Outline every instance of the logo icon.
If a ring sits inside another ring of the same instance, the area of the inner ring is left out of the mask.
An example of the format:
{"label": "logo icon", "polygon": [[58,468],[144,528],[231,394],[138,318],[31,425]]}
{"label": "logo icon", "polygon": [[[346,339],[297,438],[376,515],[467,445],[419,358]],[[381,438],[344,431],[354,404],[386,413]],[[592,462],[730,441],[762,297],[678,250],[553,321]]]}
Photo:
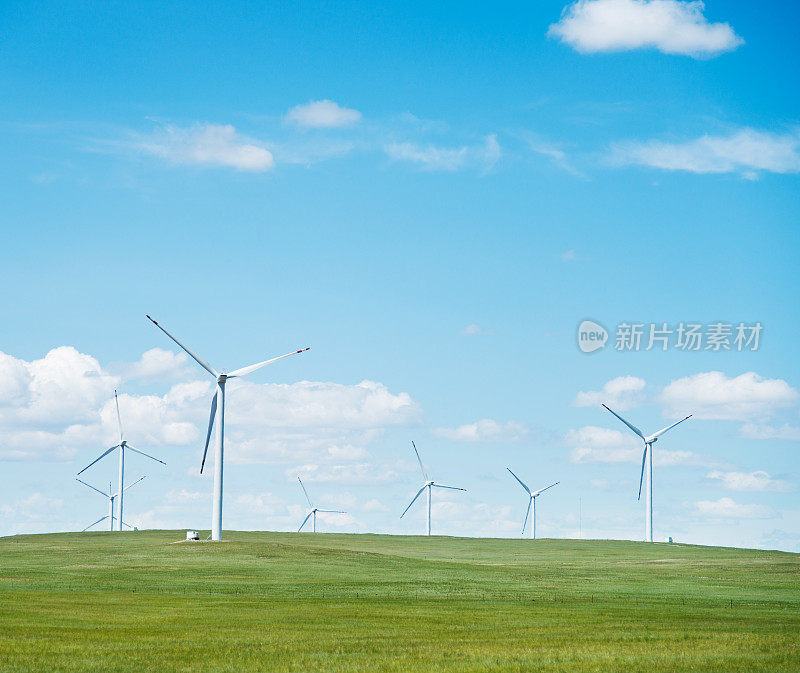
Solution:
{"label": "logo icon", "polygon": [[577,334],[578,348],[585,353],[590,353],[605,347],[608,337],[608,332],[602,325],[590,320],[584,320],[578,327]]}

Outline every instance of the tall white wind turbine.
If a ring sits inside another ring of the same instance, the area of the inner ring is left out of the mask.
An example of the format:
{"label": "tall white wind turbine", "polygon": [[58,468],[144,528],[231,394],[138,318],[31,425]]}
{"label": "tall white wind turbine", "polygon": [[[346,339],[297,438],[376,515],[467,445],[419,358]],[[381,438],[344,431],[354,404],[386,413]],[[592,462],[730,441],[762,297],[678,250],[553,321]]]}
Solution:
{"label": "tall white wind turbine", "polygon": [[[114,514],[114,504],[118,494],[113,492],[111,482],[109,482],[109,489],[108,494],[102,491],[82,480],[76,478],[77,481],[98,493],[107,499],[109,503],[109,513],[105,516],[86,527],[81,532],[85,531],[106,519],[109,519],[109,531],[113,531],[116,518]],[[145,479],[145,475],[136,480],[122,490],[125,491],[134,485]],[[131,526],[124,521],[121,523],[131,529]]]}
{"label": "tall white wind turbine", "polygon": [[125,451],[129,450],[144,456],[159,463],[166,465],[166,463],[134,447],[124,439],[117,393],[115,389],[115,400],[120,438],[120,442],[108,449],[88,465],[77,473],[79,475],[116,449],[119,448],[118,477],[118,487],[116,496],[117,500],[117,511],[116,518],[118,531],[122,531],[123,507],[124,479]]}
{"label": "tall white wind turbine", "polygon": [[[649,436],[645,436],[640,429],[630,423],[603,403],[604,407],[621,421],[643,440],[644,447],[638,495],[637,499],[641,499],[643,480],[646,484],[645,541],[653,542],[653,506],[652,491],[653,469],[653,445],[660,436],[691,417],[691,414]],[[644,470],[647,463],[647,471]]]}
{"label": "tall white wind turbine", "polygon": [[412,440],[412,446],[416,455],[422,473],[425,481],[423,485],[400,516],[403,517],[422,493],[427,489],[427,535],[431,536],[431,501],[432,487],[454,490],[467,491],[463,488],[443,485],[435,482],[429,479],[422,462],[418,450]]}
{"label": "tall white wind turbine", "polygon": [[211,537],[213,541],[221,541],[222,527],[223,469],[224,439],[225,385],[228,379],[244,376],[278,360],[307,351],[309,348],[302,349],[229,372],[217,372],[209,364],[188,348],[156,321],[147,314],[147,318],[179,346],[204,369],[216,379],[216,390],[212,399],[210,417],[200,472],[202,474],[205,462],[211,434],[213,427],[216,421],[216,436]]}
{"label": "tall white wind turbine", "polygon": [[556,482],[546,487],[533,492],[529,488],[510,468],[506,468],[510,473],[522,487],[529,496],[529,500],[523,525],[521,534],[524,535],[525,529],[527,523],[528,517],[531,512],[531,508],[533,509],[533,513],[531,531],[531,539],[536,539],[536,498],[539,497],[542,493],[560,483],[561,482]]}
{"label": "tall white wind turbine", "polygon": [[313,524],[312,532],[316,533],[317,512],[326,513],[339,513],[344,514],[347,512],[336,510],[328,510],[316,508],[312,503],[306,489],[299,476],[298,475],[298,480],[304,493],[310,508],[310,510],[301,524],[297,532],[301,532],[306,523],[311,516]]}

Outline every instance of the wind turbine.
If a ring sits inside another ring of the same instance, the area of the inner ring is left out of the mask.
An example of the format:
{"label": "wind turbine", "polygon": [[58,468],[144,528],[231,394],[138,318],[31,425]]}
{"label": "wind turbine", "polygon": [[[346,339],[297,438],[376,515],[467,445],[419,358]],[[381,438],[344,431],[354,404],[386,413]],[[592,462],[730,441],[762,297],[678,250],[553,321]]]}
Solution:
{"label": "wind turbine", "polygon": [[425,482],[401,515],[400,519],[405,515],[420,495],[427,489],[427,535],[431,536],[431,493],[433,487],[455,490],[465,491],[467,489],[439,484],[429,479],[422,462],[418,451],[413,440],[412,445],[421,469]]}
{"label": "wind turbine", "polygon": [[204,369],[216,378],[216,390],[212,399],[210,417],[200,472],[202,474],[205,462],[212,429],[216,420],[216,437],[211,538],[214,542],[221,540],[222,526],[223,466],[224,439],[225,385],[227,380],[238,377],[244,376],[278,360],[307,351],[309,348],[299,350],[242,368],[233,371],[229,373],[223,371],[218,373],[206,362],[188,348],[156,321],[147,314],[147,318],[179,346]]}
{"label": "wind turbine", "polygon": [[547,490],[560,483],[561,482],[556,482],[546,487],[534,492],[532,492],[526,484],[512,471],[508,467],[507,469],[510,473],[529,495],[529,500],[523,525],[521,534],[524,535],[524,533],[528,517],[531,511],[531,505],[533,508],[533,514],[531,532],[531,539],[536,539],[536,522],[535,501],[537,497]]}
{"label": "wind turbine", "polygon": [[342,511],[321,509],[314,507],[311,501],[306,489],[298,475],[298,480],[302,488],[311,510],[306,516],[297,532],[301,532],[304,526],[310,517],[313,517],[313,532],[316,533],[316,526],[317,514],[318,512],[327,513],[338,513],[345,514],[346,512]]}
{"label": "wind turbine", "polygon": [[118,401],[117,391],[115,389],[115,400],[120,436],[120,442],[108,449],[88,465],[77,473],[79,475],[110,453],[119,447],[118,488],[116,496],[118,495],[116,521],[117,519],[117,530],[122,531],[124,481],[124,469],[125,453],[126,449],[140,454],[157,462],[166,465],[166,463],[137,449],[124,440]]}
{"label": "wind turbine", "polygon": [[643,440],[644,446],[639,488],[637,500],[641,500],[642,486],[645,475],[645,465],[647,461],[646,484],[646,503],[645,540],[653,543],[653,506],[652,495],[653,463],[653,444],[657,441],[658,437],[691,417],[691,414],[649,436],[645,436],[640,429],[630,423],[603,403],[604,407],[621,421]]}
{"label": "wind turbine", "polygon": [[[77,481],[93,490],[106,498],[109,502],[109,513],[105,516],[86,527],[82,532],[84,532],[90,528],[106,519],[109,519],[109,531],[114,531],[114,526],[113,522],[117,519],[114,515],[114,503],[119,493],[112,493],[112,483],[110,481],[108,494],[102,491],[84,481],[76,478]],[[143,476],[133,482],[123,489],[123,492],[147,477]],[[126,526],[131,527],[128,523],[122,522]]]}

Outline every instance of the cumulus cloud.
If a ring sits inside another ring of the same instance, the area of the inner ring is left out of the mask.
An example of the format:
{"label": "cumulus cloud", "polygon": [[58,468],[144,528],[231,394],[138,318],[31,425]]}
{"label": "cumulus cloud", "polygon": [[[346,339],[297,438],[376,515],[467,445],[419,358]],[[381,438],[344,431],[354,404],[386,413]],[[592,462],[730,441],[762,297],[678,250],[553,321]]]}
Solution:
{"label": "cumulus cloud", "polygon": [[492,419],[482,419],[473,423],[462,425],[456,428],[438,428],[434,430],[434,435],[454,441],[481,442],[494,441],[518,441],[526,435],[529,429],[523,424],[512,421],[500,423]]}
{"label": "cumulus cloud", "polygon": [[187,374],[189,370],[187,366],[188,358],[184,352],[176,353],[172,351],[159,348],[153,348],[143,353],[139,360],[129,363],[119,363],[111,367],[112,371],[117,371],[122,379],[127,380],[161,378],[176,378]]}
{"label": "cumulus cloud", "polygon": [[564,252],[560,256],[563,261],[568,262],[577,260],[577,253],[573,248]]}
{"label": "cumulus cloud", "polygon": [[755,419],[771,416],[779,409],[796,404],[800,398],[800,394],[782,379],[766,379],[753,372],[748,372],[735,377],[729,377],[718,370],[697,374],[672,381],[662,392],[660,399],[665,408],[666,416],[675,417],[683,415],[686,410],[701,419],[730,420],[744,420]]}
{"label": "cumulus cloud", "polygon": [[622,376],[611,380],[604,384],[600,391],[580,391],[573,402],[573,406],[581,407],[596,406],[605,403],[617,411],[629,409],[641,403],[644,396],[645,380],[634,376]]}
{"label": "cumulus cloud", "polygon": [[272,154],[261,142],[238,133],[232,125],[206,124],[194,124],[188,127],[166,126],[156,130],[150,134],[137,137],[134,142],[135,148],[140,152],[162,158],[174,164],[233,168],[240,171],[261,172],[274,168],[274,159]]}
{"label": "cumulus cloud", "polygon": [[361,462],[357,463],[340,464],[310,463],[293,466],[285,471],[287,478],[294,479],[299,475],[304,481],[313,482],[353,484],[359,484],[378,483],[395,481],[410,469],[404,464],[399,463],[383,464],[377,464],[373,462]]}
{"label": "cumulus cloud", "polygon": [[486,137],[483,144],[474,146],[444,147],[431,144],[423,145],[411,142],[392,143],[385,146],[384,151],[392,160],[412,163],[427,171],[438,171],[451,172],[472,167],[482,168],[485,172],[492,169],[502,155],[502,150],[494,133]]}
{"label": "cumulus cloud", "polygon": [[314,101],[293,107],[286,115],[286,120],[301,127],[314,128],[330,128],[350,126],[360,121],[362,116],[358,110],[342,107],[332,100],[326,100]]}
{"label": "cumulus cloud", "polygon": [[781,134],[744,128],[726,135],[705,135],[699,138],[681,142],[668,142],[653,140],[642,143],[638,142],[620,143],[613,146],[609,159],[611,163],[618,165],[637,165],[672,171],[685,171],[698,174],[710,173],[714,174],[738,172],[748,178],[756,177],[759,171],[778,173],[797,173],[800,169],[800,131]]}
{"label": "cumulus cloud", "polygon": [[784,424],[780,426],[775,426],[763,424],[757,424],[749,423],[742,426],[740,430],[741,436],[750,439],[777,439],[791,441],[800,441],[800,427]]}
{"label": "cumulus cloud", "polygon": [[71,347],[59,347],[48,352],[44,358],[28,362],[0,352],[0,457],[21,459],[39,457],[45,452],[58,459],[67,458],[74,454],[75,447],[92,436],[90,426],[99,423],[99,407],[113,392],[120,379],[104,372],[95,358],[81,353]]}
{"label": "cumulus cloud", "polygon": [[696,511],[700,514],[707,517],[723,519],[765,519],[773,516],[772,510],[768,507],[755,504],[739,504],[729,497],[723,497],[715,501],[700,501],[695,503]]}
{"label": "cumulus cloud", "polygon": [[[595,426],[584,426],[583,428],[568,431],[564,442],[571,447],[570,460],[574,463],[588,463],[592,462],[605,463],[641,463],[643,447],[642,441],[631,434]],[[654,464],[659,465],[673,465],[698,463],[698,458],[693,452],[682,450],[668,450],[660,449],[654,452]]]}
{"label": "cumulus cloud", "polygon": [[466,326],[459,332],[463,335],[471,336],[480,335],[493,335],[494,331],[491,329],[483,327],[475,323],[473,323]]}
{"label": "cumulus cloud", "polygon": [[[420,409],[407,393],[392,393],[382,383],[366,381],[353,385],[303,381],[292,384],[256,383],[234,379],[228,386],[226,452],[232,462],[258,462],[302,460],[313,455],[315,459],[345,463],[364,460],[369,456],[363,447],[376,438],[386,427],[408,425],[418,421]],[[28,362],[0,352],[0,457],[17,459],[62,460],[72,458],[80,448],[108,446],[119,438],[113,392],[121,380],[105,371],[96,359],[67,346],[51,350],[43,359]],[[207,424],[213,385],[207,380],[174,383],[163,395],[119,393],[119,405],[127,440],[142,450],[164,445],[177,446],[200,445]],[[150,351],[132,369],[141,373],[150,373],[181,362],[177,358]]]}
{"label": "cumulus cloud", "polygon": [[8,519],[15,519],[28,522],[32,521],[51,520],[53,512],[59,510],[65,505],[62,499],[49,497],[37,492],[25,498],[17,500],[11,505],[3,505],[0,509],[0,517]]}
{"label": "cumulus cloud", "polygon": [[562,41],[582,53],[608,52],[641,49],[655,49],[668,54],[679,54],[697,57],[710,57],[735,49],[745,42],[727,23],[710,23],[704,15],[704,3],[699,1],[687,2],[676,0],[579,0],[564,8],[560,21],[550,26],[547,34]]}
{"label": "cumulus cloud", "polygon": [[774,479],[765,471],[756,471],[751,473],[739,472],[732,472],[712,471],[707,474],[707,478],[720,481],[725,488],[737,491],[773,491],[784,492],[793,490],[793,485],[784,480]]}

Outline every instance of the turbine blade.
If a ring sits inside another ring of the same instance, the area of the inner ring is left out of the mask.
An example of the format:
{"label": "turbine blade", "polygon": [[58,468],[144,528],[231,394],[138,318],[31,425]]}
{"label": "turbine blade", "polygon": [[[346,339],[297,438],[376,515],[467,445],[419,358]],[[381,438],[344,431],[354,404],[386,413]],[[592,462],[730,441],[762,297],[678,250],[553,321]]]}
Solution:
{"label": "turbine blade", "polygon": [[556,482],[546,487],[539,490],[532,494],[534,498],[535,497],[539,495],[549,489],[560,483],[561,482]]}
{"label": "turbine blade", "polygon": [[124,441],[123,440],[123,431],[121,423],[121,418],[119,408],[117,392],[115,389],[115,399],[116,409],[118,420],[118,424],[120,435],[120,442]]}
{"label": "turbine blade", "polygon": [[105,493],[102,491],[89,484],[88,483],[76,478],[76,482],[77,481],[93,490],[102,495],[107,499],[110,497],[109,494]]}
{"label": "turbine blade", "polygon": [[645,468],[645,461],[649,445],[645,443],[645,448],[643,454],[641,471],[640,478],[639,490],[637,500],[640,500],[641,496],[642,487]]}
{"label": "turbine blade", "polygon": [[121,445],[118,444],[113,446],[107,450],[103,453],[97,458],[77,473],[78,475],[82,473],[110,453],[116,449]]}
{"label": "turbine blade", "polygon": [[133,527],[131,525],[124,521],[122,521],[122,523],[123,525],[128,527],[129,529],[133,529]]}
{"label": "turbine blade", "polygon": [[423,475],[426,482],[430,480],[425,470],[419,453],[415,445],[414,441],[411,442],[413,447],[418,461]]}
{"label": "turbine blade", "polygon": [[684,418],[660,430],[646,439],[650,441],[655,439],[669,430],[673,428],[679,424],[692,417],[691,414]]}
{"label": "turbine blade", "polygon": [[207,434],[201,466],[200,474],[202,475],[210,439],[215,419],[217,404],[218,391],[216,391],[212,399],[210,416]]}
{"label": "turbine blade", "polygon": [[643,439],[645,438],[641,430],[635,426],[630,423],[608,407],[606,404],[601,405],[604,407],[615,416],[639,436]]}
{"label": "turbine blade", "polygon": [[523,536],[524,534],[528,518],[530,513],[532,500],[532,496],[530,499],[529,497],[529,502],[526,511],[526,513],[521,533]]}
{"label": "turbine blade", "polygon": [[235,370],[227,375],[227,378],[241,377],[253,372],[269,364],[287,357],[305,352],[311,348],[307,347],[305,348],[258,363]]}
{"label": "turbine blade", "polygon": [[519,482],[526,492],[527,492],[530,496],[531,492],[528,486],[517,477],[517,475],[507,467],[507,469],[515,479]]}
{"label": "turbine blade", "polygon": [[206,362],[187,347],[163,327],[148,315],[146,317],[178,345],[203,368],[216,378],[218,377],[218,373]]}
{"label": "turbine blade", "polygon": [[306,489],[299,476],[298,475],[298,480],[304,493],[308,503],[311,508],[315,507],[311,501]]}
{"label": "turbine blade", "polygon": [[436,483],[432,483],[431,485],[435,487],[448,489],[455,490],[465,491],[468,490],[463,488],[457,487],[449,486]]}
{"label": "turbine blade", "polygon": [[298,532],[301,532],[304,526],[313,513],[313,511],[308,513],[298,530]]}
{"label": "turbine blade", "polygon": [[317,509],[318,512],[329,513],[337,513],[346,514],[346,512],[338,510],[331,510]]}
{"label": "turbine blade", "polygon": [[81,532],[84,532],[90,528],[103,521],[108,518],[108,515],[105,516],[99,519],[82,530]]}
{"label": "turbine blade", "polygon": [[123,489],[123,492],[127,491],[130,488],[141,481],[146,478],[146,475],[141,477],[127,486]]}
{"label": "turbine blade", "polygon": [[422,494],[425,489],[427,485],[424,485],[417,493],[411,501],[400,517],[402,519],[403,517],[414,503],[418,497]]}
{"label": "turbine blade", "polygon": [[126,444],[126,448],[131,450],[142,455],[162,464],[166,465],[165,462],[146,453],[138,449],[127,443]]}

